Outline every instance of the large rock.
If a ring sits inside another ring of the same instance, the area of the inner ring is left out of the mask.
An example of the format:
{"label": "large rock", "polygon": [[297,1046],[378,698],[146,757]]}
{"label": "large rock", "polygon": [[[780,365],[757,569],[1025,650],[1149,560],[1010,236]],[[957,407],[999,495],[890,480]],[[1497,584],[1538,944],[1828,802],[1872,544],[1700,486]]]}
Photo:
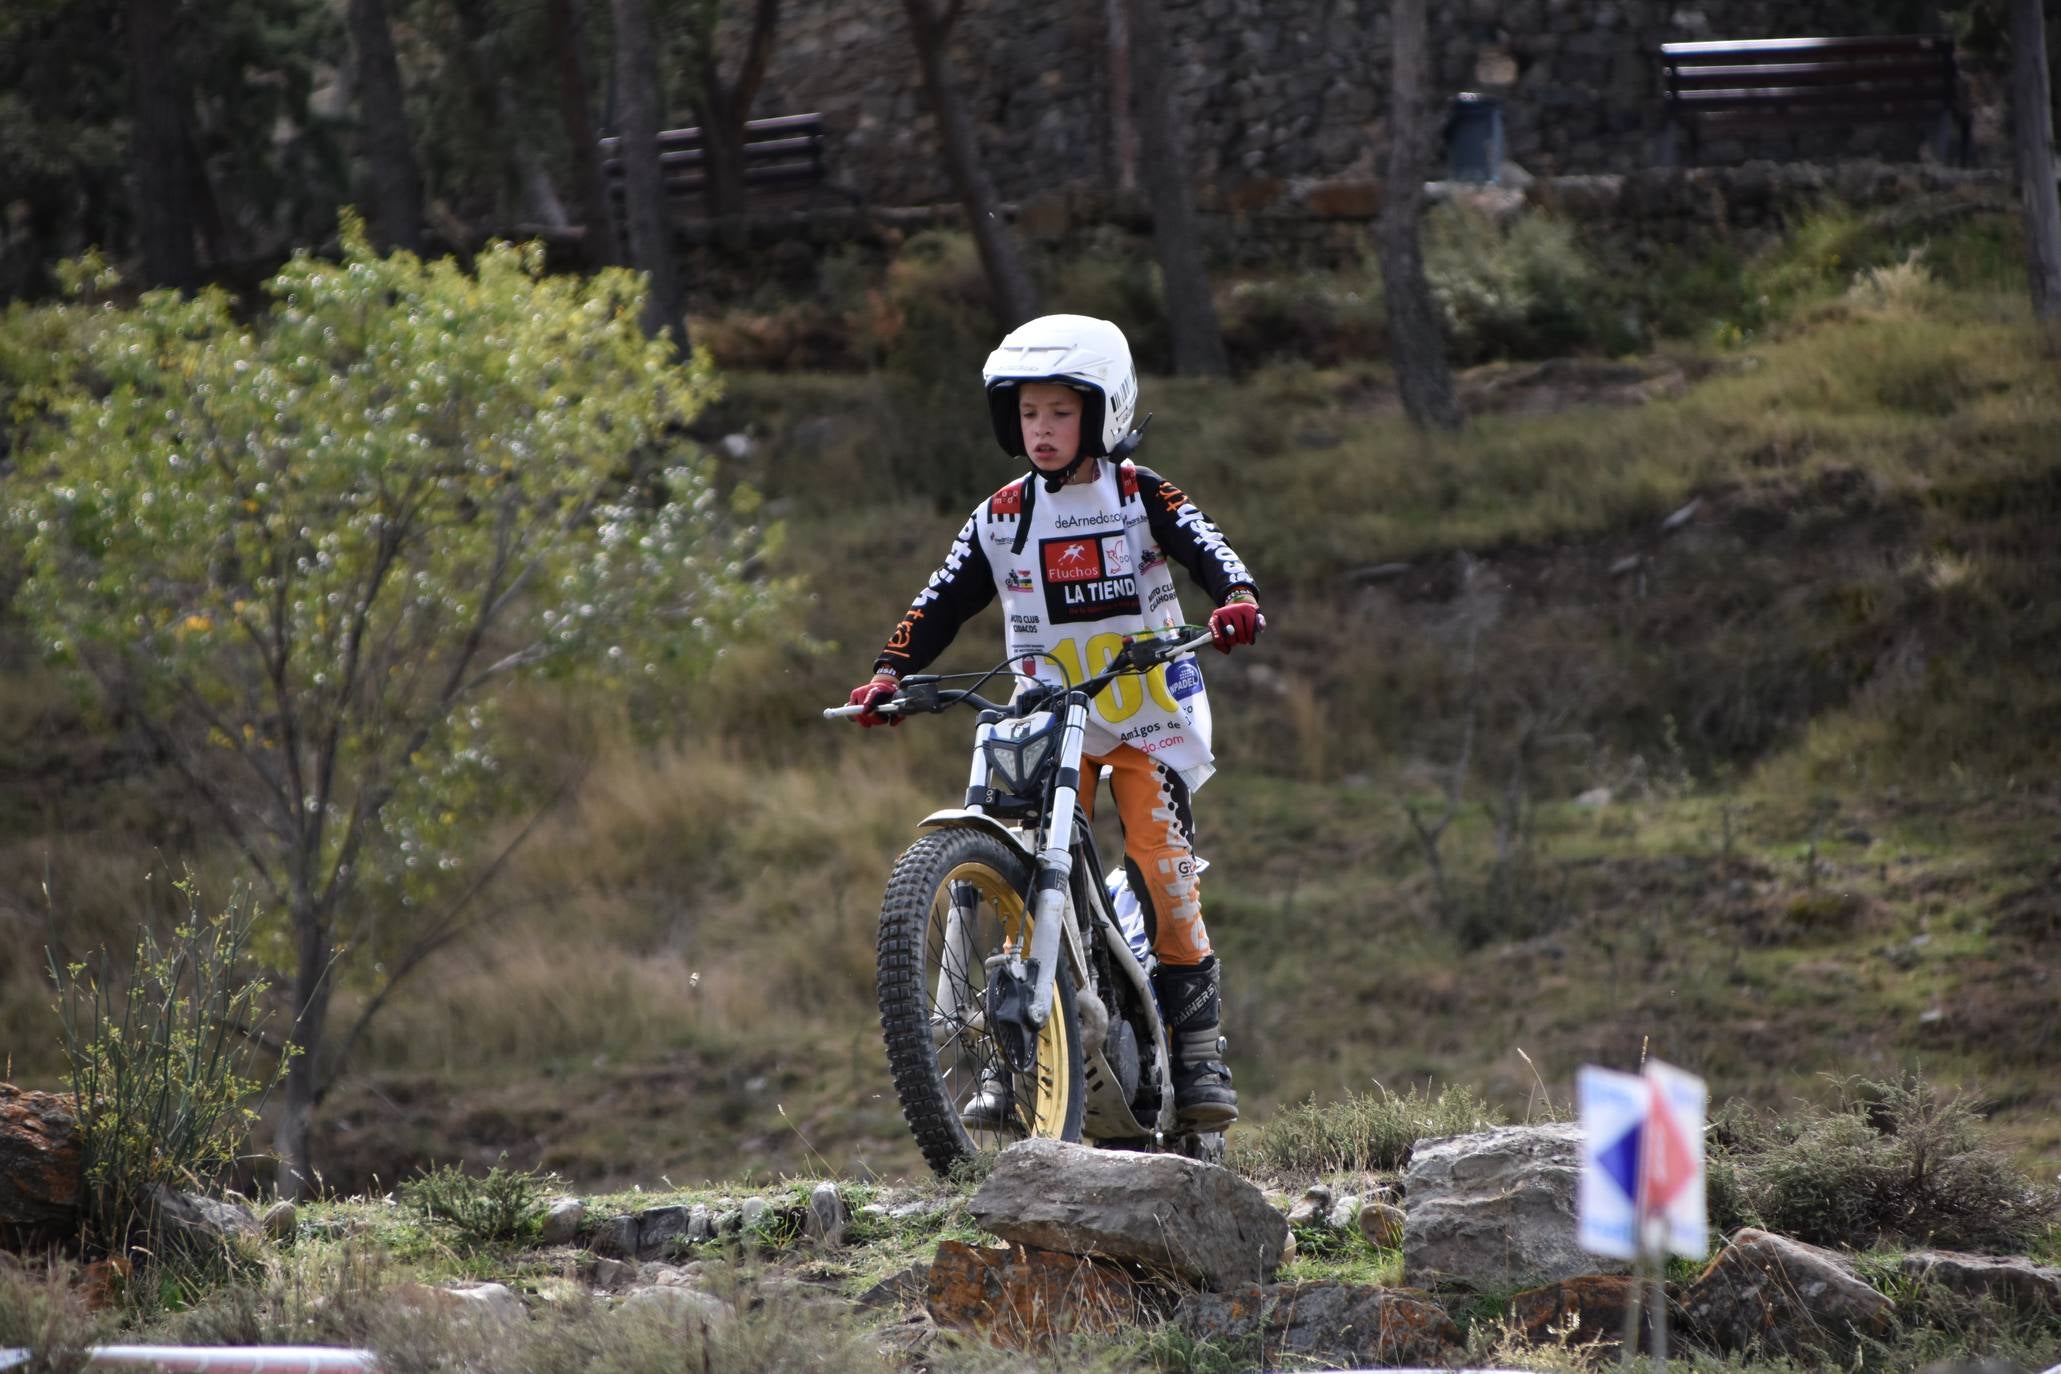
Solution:
{"label": "large rock", "polygon": [[27,1091],[0,1082],[0,1243],[29,1242],[66,1236],[77,1228],[82,1182],[82,1148],[69,1095]]}
{"label": "large rock", "polygon": [[1748,1227],[1739,1232],[1683,1297],[1684,1320],[1693,1330],[1722,1349],[1807,1358],[1822,1353],[1844,1358],[1854,1347],[1856,1334],[1880,1333],[1893,1313],[1892,1301],[1861,1280],[1843,1258],[1833,1252]]}
{"label": "large rock", "polygon": [[153,1195],[154,1221],[164,1235],[201,1251],[217,1250],[233,1241],[258,1237],[263,1233],[258,1218],[239,1202],[185,1193],[160,1185]]}
{"label": "large rock", "polygon": [[698,1204],[693,1206],[655,1206],[630,1214],[621,1214],[606,1220],[597,1227],[589,1246],[598,1254],[625,1259],[654,1259],[714,1238],[717,1230],[706,1207]]}
{"label": "large rock", "polygon": [[1581,1167],[1582,1133],[1575,1123],[1504,1128],[1417,1143],[1405,1183],[1404,1271],[1407,1283],[1424,1287],[1461,1286],[1482,1290],[1511,1289],[1624,1268],[1583,1251],[1576,1242],[1575,1194]]}
{"label": "large rock", "polygon": [[1923,1287],[1936,1288],[1972,1303],[1991,1303],[2031,1315],[2061,1313],[2061,1268],[2040,1266],[2025,1258],[1985,1256],[1946,1251],[1929,1250],[1909,1253],[1900,1260],[1900,1272]]}
{"label": "large rock", "polygon": [[978,1225],[1004,1239],[1032,1248],[1111,1258],[1166,1272],[1188,1284],[1211,1289],[1269,1280],[1280,1264],[1289,1225],[1257,1188],[1230,1170],[1177,1156],[1108,1151],[1048,1140],[1030,1140],[1008,1147],[969,1204]]}
{"label": "large rock", "polygon": [[1227,1344],[1257,1339],[1270,1368],[1287,1355],[1332,1365],[1397,1365],[1428,1367],[1450,1365],[1465,1351],[1461,1333],[1446,1311],[1420,1292],[1339,1283],[1244,1285],[1225,1293],[1193,1293],[1182,1300],[1174,1319],[1195,1338]]}
{"label": "large rock", "polygon": [[[1508,1300],[1511,1323],[1524,1338],[1536,1344],[1599,1345],[1614,1351],[1622,1348],[1625,1323],[1638,1281],[1629,1275],[1588,1275],[1564,1280],[1519,1292]],[[1642,1349],[1653,1349],[1654,1325],[1650,1286],[1639,1295]]]}
{"label": "large rock", "polygon": [[926,1281],[925,1309],[938,1326],[975,1334],[989,1341],[1019,1349],[1034,1348],[1074,1333],[1106,1333],[1137,1324],[1144,1309],[1145,1291],[1127,1272],[1105,1261],[1040,1249],[976,1247],[948,1239],[941,1242]]}
{"label": "large rock", "polygon": [[581,1199],[571,1197],[553,1199],[541,1223],[539,1240],[546,1245],[569,1245],[577,1242],[579,1230],[585,1218],[585,1204]]}

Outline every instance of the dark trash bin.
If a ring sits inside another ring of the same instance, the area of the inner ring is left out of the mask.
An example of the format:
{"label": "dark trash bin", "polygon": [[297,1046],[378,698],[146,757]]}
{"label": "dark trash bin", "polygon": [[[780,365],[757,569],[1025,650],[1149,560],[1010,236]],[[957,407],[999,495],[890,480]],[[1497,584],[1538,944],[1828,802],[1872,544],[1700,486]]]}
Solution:
{"label": "dark trash bin", "polygon": [[1500,97],[1473,92],[1462,92],[1453,98],[1446,129],[1449,178],[1456,181],[1493,183],[1497,181],[1504,158],[1504,140],[1502,122],[1502,101]]}

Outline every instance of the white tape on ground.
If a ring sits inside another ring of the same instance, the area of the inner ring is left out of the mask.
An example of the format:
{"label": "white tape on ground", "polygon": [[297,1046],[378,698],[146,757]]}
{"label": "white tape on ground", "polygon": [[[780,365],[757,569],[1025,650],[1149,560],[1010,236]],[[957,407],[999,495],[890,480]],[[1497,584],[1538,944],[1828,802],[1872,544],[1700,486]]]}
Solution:
{"label": "white tape on ground", "polygon": [[[226,1374],[376,1374],[377,1364],[371,1351],[322,1347],[194,1347],[193,1346],[97,1346],[88,1353],[91,1368],[152,1367],[183,1374],[187,1371],[222,1371]],[[32,1352],[24,1349],[0,1349],[0,1372],[27,1362]]]}
{"label": "white tape on ground", "polygon": [[93,1349],[89,1359],[90,1367],[153,1366],[178,1374],[188,1371],[220,1371],[226,1374],[372,1374],[378,1367],[371,1351],[307,1346],[234,1347],[106,1346]]}

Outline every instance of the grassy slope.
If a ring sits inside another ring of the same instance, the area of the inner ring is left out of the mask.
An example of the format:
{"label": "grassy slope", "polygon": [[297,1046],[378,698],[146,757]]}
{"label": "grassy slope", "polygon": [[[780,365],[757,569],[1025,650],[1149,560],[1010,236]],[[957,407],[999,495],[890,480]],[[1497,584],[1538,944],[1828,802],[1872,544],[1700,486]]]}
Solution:
{"label": "grassy slope", "polygon": [[[1508,1107],[1565,1095],[1581,1061],[1631,1064],[1644,1047],[1710,1075],[1715,1092],[1771,1103],[1820,1090],[1817,1074],[1922,1069],[1993,1093],[2020,1158],[2049,1175],[2061,1161],[2054,989],[2061,621],[2054,605],[2061,383],[2013,303],[1941,291],[1905,273],[1809,309],[1782,337],[1678,363],[1694,383],[1646,406],[1484,419],[1460,439],[1425,440],[1400,423],[1378,372],[1277,370],[1232,386],[1148,380],[1152,459],[1215,512],[1261,575],[1274,628],[1260,652],[1212,666],[1225,771],[1200,797],[1212,929],[1226,957],[1232,1056],[1251,1117],[1303,1096],[1430,1079],[1478,1083]],[[544,1164],[587,1182],[775,1175],[818,1167],[893,1176],[918,1166],[890,1100],[870,1010],[870,919],[880,880],[915,819],[956,788],[964,736],[945,721],[885,732],[832,731],[811,718],[846,689],[977,493],[1008,474],[982,453],[947,503],[917,495],[938,478],[879,384],[857,377],[740,376],[723,411],[763,440],[749,470],[789,521],[783,563],[816,579],[812,632],[831,651],[753,650],[701,704],[691,737],[664,754],[605,749],[577,810],[552,822],[516,866],[489,944],[422,980],[379,1025],[360,1077],[331,1104],[330,1167],[352,1186],[434,1156]],[[44,862],[122,911],[113,874],[177,832],[97,815],[54,842],[13,843],[3,857],[18,891]],[[1449,892],[1439,901],[1402,803],[1432,815],[1470,714],[1473,770],[1440,852]],[[10,1044],[32,1045],[33,975],[14,962],[2,997]],[[979,625],[950,661],[982,665],[996,635]],[[1704,501],[1684,532],[1662,539],[1656,523],[1695,496]],[[571,706],[538,699],[536,740],[549,741]],[[1409,572],[1369,583],[1353,571],[1396,561]],[[1597,786],[1614,794],[1601,809],[1572,801]],[[20,916],[9,951],[33,946]]]}

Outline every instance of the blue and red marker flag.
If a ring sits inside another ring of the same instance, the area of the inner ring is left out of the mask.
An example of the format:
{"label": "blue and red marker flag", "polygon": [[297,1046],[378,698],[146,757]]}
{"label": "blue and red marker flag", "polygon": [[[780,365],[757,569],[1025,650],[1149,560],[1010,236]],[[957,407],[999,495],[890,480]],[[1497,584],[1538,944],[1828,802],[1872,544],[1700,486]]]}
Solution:
{"label": "blue and red marker flag", "polygon": [[1707,1252],[1703,1136],[1707,1092],[1701,1079],[1657,1061],[1649,1061],[1640,1076],[1588,1066],[1579,1071],[1578,1092],[1584,1136],[1583,1170],[1578,1193],[1579,1243],[1590,1252],[1625,1259],[1639,1259],[1643,1234],[1648,1249],[1701,1259]]}

